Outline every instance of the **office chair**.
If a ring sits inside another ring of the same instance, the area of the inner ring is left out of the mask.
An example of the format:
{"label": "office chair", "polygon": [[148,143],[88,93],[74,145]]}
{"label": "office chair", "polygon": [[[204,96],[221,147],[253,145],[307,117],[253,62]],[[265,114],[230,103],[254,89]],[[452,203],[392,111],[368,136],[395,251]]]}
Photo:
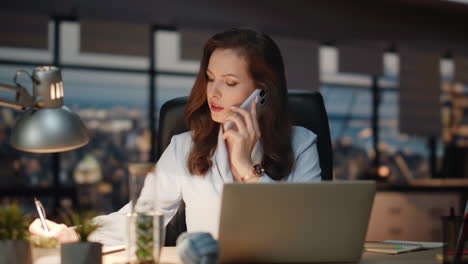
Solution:
{"label": "office chair", "polygon": [[[322,97],[319,92],[315,92],[299,90],[288,90],[288,96],[289,110],[291,114],[291,118],[293,125],[305,127],[313,132],[317,135],[317,148],[321,170],[322,180],[332,180],[332,172],[333,164],[331,139],[327,115]],[[172,136],[188,131],[184,119],[184,110],[188,97],[179,97],[166,102],[162,107],[160,112],[157,155],[158,159],[169,144]],[[182,203],[176,214],[166,228],[166,246],[174,246],[178,235],[186,230],[185,213],[185,204]]]}

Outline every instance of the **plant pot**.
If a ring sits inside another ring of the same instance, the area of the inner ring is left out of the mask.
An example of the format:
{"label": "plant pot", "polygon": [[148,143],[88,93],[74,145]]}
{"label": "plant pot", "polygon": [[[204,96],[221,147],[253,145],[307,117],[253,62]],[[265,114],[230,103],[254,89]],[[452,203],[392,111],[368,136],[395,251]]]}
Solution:
{"label": "plant pot", "polygon": [[0,264],[32,264],[32,258],[31,245],[29,241],[19,240],[4,240],[0,242]]}
{"label": "plant pot", "polygon": [[65,243],[61,245],[61,264],[102,264],[102,244],[93,242],[78,242],[76,243]]}
{"label": "plant pot", "polygon": [[60,249],[58,248],[44,248],[36,247],[32,244],[32,255],[33,263],[42,264],[49,264],[56,263],[56,264],[60,263]]}

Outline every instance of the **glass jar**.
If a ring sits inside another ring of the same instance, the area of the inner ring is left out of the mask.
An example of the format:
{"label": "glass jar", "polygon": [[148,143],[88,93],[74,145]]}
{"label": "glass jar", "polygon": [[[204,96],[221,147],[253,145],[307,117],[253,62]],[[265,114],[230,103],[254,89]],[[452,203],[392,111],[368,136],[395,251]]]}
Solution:
{"label": "glass jar", "polygon": [[145,177],[154,167],[154,163],[130,163],[128,166],[130,174],[129,176],[130,202],[131,211],[127,215],[127,259],[128,263],[159,263],[161,250],[164,245],[165,232],[163,215],[158,212],[156,203],[155,194],[153,196],[144,198],[140,197],[141,189],[143,188]]}

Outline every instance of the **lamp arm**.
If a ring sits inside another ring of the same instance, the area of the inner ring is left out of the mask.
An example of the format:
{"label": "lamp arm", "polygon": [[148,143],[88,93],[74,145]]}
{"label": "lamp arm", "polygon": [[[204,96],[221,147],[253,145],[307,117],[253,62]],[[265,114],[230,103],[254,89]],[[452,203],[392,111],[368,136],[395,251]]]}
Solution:
{"label": "lamp arm", "polygon": [[15,92],[16,94],[16,98],[14,102],[3,99],[0,98],[0,106],[4,106],[12,108],[16,110],[24,110],[27,108],[33,107],[34,105],[34,100],[32,96],[28,93],[27,89],[19,85],[18,86],[14,86],[0,83],[0,90],[10,91],[11,92]]}

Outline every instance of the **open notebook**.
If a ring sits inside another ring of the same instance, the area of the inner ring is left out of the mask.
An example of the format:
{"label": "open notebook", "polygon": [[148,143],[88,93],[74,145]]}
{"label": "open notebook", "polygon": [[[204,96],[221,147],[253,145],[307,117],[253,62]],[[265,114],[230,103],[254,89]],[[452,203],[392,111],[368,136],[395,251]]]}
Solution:
{"label": "open notebook", "polygon": [[378,241],[369,241],[365,242],[364,247],[366,251],[373,252],[391,254],[397,254],[407,252],[424,249],[429,249],[442,247],[444,243],[434,242],[423,242],[411,241],[389,240],[380,242]]}

